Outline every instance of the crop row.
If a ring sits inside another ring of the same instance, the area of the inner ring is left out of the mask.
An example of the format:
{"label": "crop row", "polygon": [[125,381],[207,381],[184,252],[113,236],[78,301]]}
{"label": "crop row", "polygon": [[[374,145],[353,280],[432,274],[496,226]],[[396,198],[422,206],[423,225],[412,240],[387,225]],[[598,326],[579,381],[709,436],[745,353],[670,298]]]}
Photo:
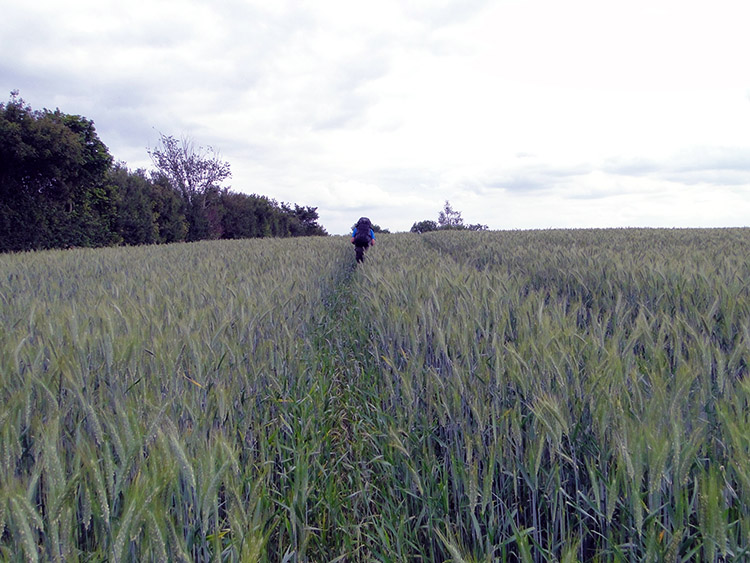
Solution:
{"label": "crop row", "polygon": [[0,548],[5,559],[74,561],[80,558],[123,560],[251,560],[280,545],[298,552],[305,525],[278,508],[286,502],[293,511],[299,470],[294,464],[301,427],[310,422],[298,416],[315,375],[315,356],[310,337],[326,298],[341,271],[342,245],[331,239],[300,241],[224,242],[123,249],[84,250],[7,256],[0,258],[0,304],[4,330],[0,343],[0,400],[4,406],[0,418]]}
{"label": "crop row", "polygon": [[401,238],[392,246],[383,244],[364,275],[362,307],[373,337],[372,356],[383,376],[380,386],[383,409],[390,413],[399,439],[402,509],[410,516],[414,545],[435,544],[432,555],[444,548],[463,560],[494,560],[512,556],[530,560],[711,560],[746,557],[750,539],[748,437],[750,322],[748,231],[623,231],[547,231],[516,233],[440,233]]}
{"label": "crop row", "polygon": [[356,270],[351,246],[341,237],[285,240],[220,241],[164,246],[4,255],[0,259],[0,551],[6,560],[321,561],[609,561],[742,559],[750,543],[750,384],[746,382],[750,361],[750,234],[745,230],[629,230],[607,231],[455,232],[384,235]]}

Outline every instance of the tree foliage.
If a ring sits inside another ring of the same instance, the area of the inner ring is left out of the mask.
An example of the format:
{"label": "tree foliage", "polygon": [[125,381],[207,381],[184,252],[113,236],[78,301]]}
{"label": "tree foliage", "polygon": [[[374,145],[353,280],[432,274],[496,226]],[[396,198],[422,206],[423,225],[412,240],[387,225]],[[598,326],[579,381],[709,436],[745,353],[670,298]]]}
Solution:
{"label": "tree foliage", "polygon": [[281,237],[292,236],[309,236],[326,235],[325,231],[317,223],[318,215],[316,207],[303,207],[298,205],[278,204],[273,200],[261,195],[236,193],[225,190],[221,196],[221,206],[224,212],[222,220],[222,238],[228,239],[273,236]]}
{"label": "tree foliage", "polygon": [[479,231],[488,230],[488,225],[476,224],[465,225],[460,211],[454,210],[450,202],[446,200],[443,208],[439,213],[437,222],[429,220],[425,220],[414,223],[409,232],[418,233],[422,233],[439,230],[462,230]]}
{"label": "tree foliage", "polygon": [[423,233],[438,230],[438,225],[435,221],[429,220],[424,220],[419,222],[415,222],[411,227],[410,232],[417,233]]}
{"label": "tree foliage", "polygon": [[160,140],[157,147],[148,151],[157,170],[183,199],[188,223],[188,240],[198,240],[222,237],[221,210],[217,208],[222,183],[232,175],[229,163],[221,160],[212,147],[197,146],[191,139],[184,137],[179,140],[172,136],[160,134]]}
{"label": "tree foliage", "polygon": [[155,202],[151,190],[152,186],[143,170],[139,170],[134,173],[130,172],[123,164],[118,164],[110,170],[109,179],[111,184],[118,187],[116,200],[117,214],[117,229],[126,245],[151,244],[159,241],[159,227],[155,210]]}
{"label": "tree foliage", "polygon": [[463,221],[461,212],[454,210],[449,201],[445,200],[444,209],[439,212],[438,221],[439,228],[446,229],[458,229],[463,228]]}
{"label": "tree foliage", "polygon": [[191,139],[184,137],[179,140],[172,136],[161,134],[159,144],[156,148],[147,150],[157,170],[167,178],[174,189],[179,193],[188,204],[199,203],[205,207],[207,203],[205,196],[211,193],[218,193],[221,184],[227,179],[231,177],[230,163],[222,161],[212,147],[206,147],[196,146]]}
{"label": "tree foliage", "polygon": [[104,144],[99,140],[92,121],[76,115],[67,115],[58,110],[33,111],[14,90],[8,103],[0,105],[0,251],[12,251],[55,247],[104,245],[119,242],[119,237],[113,227],[115,219],[113,212],[114,194],[105,181],[113,160]]}
{"label": "tree foliage", "polygon": [[317,208],[277,202],[264,196],[234,193],[221,184],[231,176],[230,164],[222,160],[213,149],[197,146],[191,139],[161,135],[159,145],[149,151],[156,171],[129,170],[124,163],[116,163],[98,136],[92,120],[54,110],[35,111],[14,91],[7,103],[0,103],[0,252],[120,244],[134,245],[225,238],[327,235],[318,221]]}

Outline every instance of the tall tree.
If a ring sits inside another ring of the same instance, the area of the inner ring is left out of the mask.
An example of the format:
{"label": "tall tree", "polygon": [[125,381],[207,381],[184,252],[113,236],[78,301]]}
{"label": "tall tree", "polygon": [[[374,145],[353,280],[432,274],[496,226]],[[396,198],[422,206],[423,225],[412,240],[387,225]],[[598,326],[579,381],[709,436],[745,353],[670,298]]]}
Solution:
{"label": "tall tree", "polygon": [[460,212],[453,209],[449,201],[446,200],[444,206],[443,210],[439,212],[438,225],[443,229],[459,229],[463,228],[463,220]]}
{"label": "tall tree", "polygon": [[114,222],[114,194],[106,182],[106,174],[112,163],[107,147],[99,140],[92,121],[76,115],[67,115],[58,110],[33,111],[14,90],[8,103],[0,105],[0,250],[22,250],[71,246],[93,246],[118,242]]}
{"label": "tall tree", "polygon": [[414,233],[423,233],[438,230],[462,230],[481,231],[489,229],[487,225],[479,224],[475,224],[465,225],[462,216],[461,212],[454,210],[449,201],[446,200],[442,211],[439,212],[438,221],[424,220],[413,224],[410,231]]}
{"label": "tall tree", "polygon": [[172,188],[180,194],[186,205],[186,215],[189,225],[188,240],[198,240],[208,238],[217,238],[221,236],[221,218],[219,209],[208,209],[218,204],[222,182],[232,176],[229,163],[221,160],[212,147],[196,146],[192,140],[184,137],[180,140],[160,133],[160,139],[157,147],[148,151],[158,172],[167,178]]}

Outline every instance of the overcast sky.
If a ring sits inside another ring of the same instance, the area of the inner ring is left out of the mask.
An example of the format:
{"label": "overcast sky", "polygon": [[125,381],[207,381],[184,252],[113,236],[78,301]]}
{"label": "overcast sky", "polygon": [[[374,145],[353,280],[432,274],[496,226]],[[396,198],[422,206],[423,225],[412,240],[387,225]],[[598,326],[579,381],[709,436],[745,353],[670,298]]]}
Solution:
{"label": "overcast sky", "polygon": [[54,108],[91,119],[114,158],[134,168],[153,168],[147,152],[164,133],[214,147],[232,167],[231,189],[318,208],[321,224],[332,234],[345,233],[361,214],[390,231],[408,230],[416,220],[435,219],[447,199],[468,223],[483,223],[494,229],[614,227],[750,226],[750,10],[746,0],[464,0],[376,1],[116,0],[4,0],[0,22],[0,100],[7,101],[15,88],[34,109]]}

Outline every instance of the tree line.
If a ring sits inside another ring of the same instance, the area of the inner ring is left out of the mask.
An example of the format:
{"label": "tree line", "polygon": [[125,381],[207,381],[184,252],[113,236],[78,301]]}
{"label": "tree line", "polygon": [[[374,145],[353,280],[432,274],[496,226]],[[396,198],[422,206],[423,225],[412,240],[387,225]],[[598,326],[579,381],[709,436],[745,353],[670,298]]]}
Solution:
{"label": "tree line", "polygon": [[78,115],[69,115],[58,110],[34,110],[14,91],[7,103],[0,103],[0,252],[77,247],[90,247],[123,244],[133,245],[229,238],[309,236],[328,234],[318,223],[317,208],[277,202],[265,196],[234,192],[221,185],[231,174],[229,164],[222,161],[211,148],[196,147],[191,141],[162,135],[157,147],[149,151],[156,170],[130,170],[124,163],[116,162],[96,133],[93,121]]}
{"label": "tree line", "polygon": [[443,209],[439,212],[438,221],[426,220],[415,222],[411,227],[410,232],[415,233],[422,233],[440,230],[460,230],[481,231],[488,230],[488,226],[483,224],[465,224],[460,211],[454,210],[449,201],[445,201]]}

